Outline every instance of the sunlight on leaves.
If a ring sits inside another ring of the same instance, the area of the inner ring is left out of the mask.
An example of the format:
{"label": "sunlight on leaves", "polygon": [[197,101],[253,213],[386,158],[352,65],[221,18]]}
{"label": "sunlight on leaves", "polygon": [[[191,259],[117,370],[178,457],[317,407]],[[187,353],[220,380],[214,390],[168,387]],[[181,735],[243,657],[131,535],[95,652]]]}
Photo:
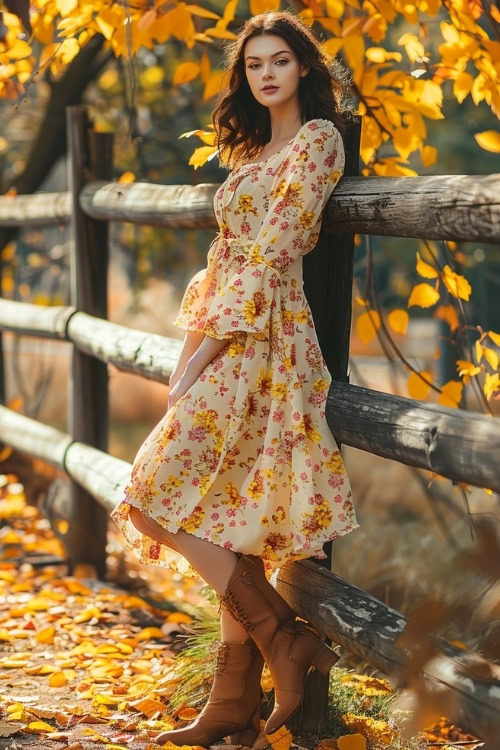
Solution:
{"label": "sunlight on leaves", "polygon": [[409,375],[407,382],[407,387],[410,397],[419,400],[425,400],[429,394],[431,388],[429,384],[425,382],[422,378],[424,378],[432,384],[432,374],[428,371],[422,370],[420,374],[413,372]]}
{"label": "sunlight on leaves", "polygon": [[380,316],[378,312],[374,310],[371,310],[361,314],[357,319],[356,324],[356,330],[363,343],[368,343],[376,336],[376,332],[380,327]]}
{"label": "sunlight on leaves", "polygon": [[419,306],[424,308],[429,307],[436,303],[440,296],[439,292],[433,287],[426,283],[422,283],[414,286],[411,292],[407,305],[409,307],[414,305]]}

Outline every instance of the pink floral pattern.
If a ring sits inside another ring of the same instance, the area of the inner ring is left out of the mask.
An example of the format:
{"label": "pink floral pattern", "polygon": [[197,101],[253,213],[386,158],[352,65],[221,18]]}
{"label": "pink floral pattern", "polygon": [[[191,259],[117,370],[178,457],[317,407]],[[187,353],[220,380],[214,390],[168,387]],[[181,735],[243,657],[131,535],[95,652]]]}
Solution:
{"label": "pink floral pattern", "polygon": [[187,392],[166,413],[138,450],[123,498],[110,514],[138,558],[145,563],[167,565],[190,575],[195,574],[177,553],[137,531],[129,519],[130,506],[137,506],[172,533],[181,529],[231,550],[262,556],[269,571],[288,561],[314,556],[323,559],[322,545],[359,527],[341,454],[325,419],[325,405],[331,377],[319,347],[309,306],[303,292],[301,257],[315,248],[325,205],[344,171],[345,158],[341,136],[330,120],[314,119],[305,123],[291,142],[268,159],[234,169],[215,194],[214,204],[219,230],[207,253],[207,266],[194,275],[185,292],[174,325],[228,341]]}

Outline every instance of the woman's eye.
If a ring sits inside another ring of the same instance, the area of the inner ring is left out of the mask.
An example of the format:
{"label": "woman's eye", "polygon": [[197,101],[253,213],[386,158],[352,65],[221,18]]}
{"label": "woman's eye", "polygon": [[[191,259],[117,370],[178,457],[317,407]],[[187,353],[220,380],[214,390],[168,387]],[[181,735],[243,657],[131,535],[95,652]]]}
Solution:
{"label": "woman's eye", "polygon": [[[249,69],[253,69],[260,64],[256,63],[253,63],[255,64],[251,64],[247,67],[249,67]],[[276,62],[282,62],[286,64],[289,61],[285,59],[281,59]]]}

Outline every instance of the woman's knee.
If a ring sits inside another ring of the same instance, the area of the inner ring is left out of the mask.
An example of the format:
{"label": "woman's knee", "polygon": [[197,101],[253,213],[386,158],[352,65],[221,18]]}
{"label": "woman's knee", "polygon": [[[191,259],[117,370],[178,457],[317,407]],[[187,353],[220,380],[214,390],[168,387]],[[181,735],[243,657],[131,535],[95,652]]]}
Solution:
{"label": "woman's knee", "polygon": [[158,524],[154,519],[147,516],[139,509],[131,505],[129,513],[129,516],[132,523],[139,532],[148,536],[153,539],[170,547],[173,549],[179,550],[171,538],[171,534]]}

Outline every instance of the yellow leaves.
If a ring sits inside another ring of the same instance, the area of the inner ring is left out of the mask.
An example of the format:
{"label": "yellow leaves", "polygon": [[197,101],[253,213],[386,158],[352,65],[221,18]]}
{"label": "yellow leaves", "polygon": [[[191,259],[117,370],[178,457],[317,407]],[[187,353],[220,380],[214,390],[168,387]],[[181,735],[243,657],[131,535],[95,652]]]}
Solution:
{"label": "yellow leaves", "polygon": [[431,119],[443,119],[444,117],[441,110],[443,95],[442,89],[438,84],[431,80],[418,80],[414,82],[413,90],[418,94],[417,108],[422,114]]}
{"label": "yellow leaves", "polygon": [[464,276],[458,274],[452,270],[450,266],[446,264],[443,270],[442,279],[449,292],[454,296],[468,301],[472,290],[469,283]]}
{"label": "yellow leaves", "polygon": [[54,626],[48,626],[37,633],[35,637],[38,643],[52,644],[54,640],[55,630]]}
{"label": "yellow leaves", "polygon": [[97,16],[95,17],[93,22],[97,28],[98,31],[109,41],[113,35],[119,23],[123,23],[124,14],[122,10],[116,7],[105,6],[101,8]]}
{"label": "yellow leaves", "polygon": [[411,372],[408,378],[407,384],[408,392],[411,398],[419,400],[423,400],[426,399],[430,391],[432,380],[432,374],[428,371],[423,370],[419,373]]}
{"label": "yellow leaves", "polygon": [[441,386],[441,393],[438,395],[437,402],[442,405],[454,408],[458,408],[461,400],[463,388],[463,382],[451,380]]}
{"label": "yellow leaves", "polygon": [[171,623],[188,624],[193,621],[191,616],[185,613],[181,612],[171,612],[167,618],[167,622]]}
{"label": "yellow leaves", "polygon": [[488,130],[480,133],[475,134],[474,137],[478,144],[484,149],[491,152],[496,153],[500,153],[500,132],[492,130]]}
{"label": "yellow leaves", "polygon": [[160,628],[154,627],[146,627],[138,633],[136,637],[138,641],[150,640],[156,638],[164,638],[164,633]]}
{"label": "yellow leaves", "polygon": [[218,38],[225,39],[223,38],[231,39],[235,39],[236,35],[228,30],[227,27],[230,22],[234,20],[238,0],[229,0],[224,7],[223,16],[217,22],[215,26],[205,29],[205,34]]}
{"label": "yellow leaves", "polygon": [[195,149],[193,153],[190,158],[188,163],[196,169],[204,164],[210,157],[214,156],[217,151],[214,147],[207,146],[203,146]]}
{"label": "yellow leaves", "polygon": [[362,735],[373,742],[382,743],[389,745],[396,740],[397,734],[386,721],[354,714],[350,712],[341,715],[341,719],[351,730],[355,730]]}
{"label": "yellow leaves", "polygon": [[365,164],[369,163],[382,143],[382,137],[380,127],[372,117],[362,117],[362,127],[360,147],[360,154]]}
{"label": "yellow leaves", "polygon": [[201,6],[194,4],[186,4],[186,8],[194,15],[197,15],[201,17],[214,19],[215,20],[220,18],[219,15]]}
{"label": "yellow leaves", "polygon": [[454,81],[453,90],[453,94],[460,104],[471,91],[474,79],[473,79],[472,75],[466,72],[461,72]]}
{"label": "yellow leaves", "polygon": [[406,334],[409,318],[407,311],[400,309],[396,309],[391,311],[388,315],[388,322],[390,327],[397,333]]}
{"label": "yellow leaves", "polygon": [[59,671],[53,673],[49,678],[49,687],[62,687],[66,685],[67,679],[64,672]]}
{"label": "yellow leaves", "polygon": [[416,255],[417,259],[416,268],[418,274],[426,278],[435,278],[439,275],[437,270],[422,260],[418,251],[417,250]]}
{"label": "yellow leaves", "polygon": [[500,389],[500,377],[499,373],[492,374],[487,372],[485,375],[484,387],[483,385],[485,395],[488,400],[492,397],[493,393]]}
{"label": "yellow leaves", "polygon": [[179,5],[158,18],[151,30],[152,35],[158,42],[162,43],[172,36],[174,36],[185,43],[188,49],[192,49],[195,43],[195,37],[196,31],[191,14],[187,7],[184,3],[179,3]]}
{"label": "yellow leaves", "polygon": [[495,350],[484,346],[480,344],[480,340],[475,341],[475,347],[476,359],[478,364],[480,363],[483,356],[494,370],[498,369],[499,357]]}
{"label": "yellow leaves", "polygon": [[455,307],[451,305],[447,305],[441,304],[433,313],[433,317],[446,321],[449,325],[452,332],[458,327],[459,323],[458,316]]}
{"label": "yellow leaves", "polygon": [[321,45],[325,52],[333,57],[338,54],[344,44],[344,40],[339,36],[331,37],[324,42]]}
{"label": "yellow leaves", "polygon": [[401,53],[397,52],[388,52],[385,48],[381,47],[369,47],[366,51],[365,55],[368,60],[375,63],[383,63],[389,60],[395,60],[399,62],[401,61],[402,57]]}
{"label": "yellow leaves", "polygon": [[289,750],[293,740],[291,733],[286,727],[287,726],[282,726],[281,728],[272,734],[266,735],[267,739],[273,750]]}
{"label": "yellow leaves", "polygon": [[12,636],[8,630],[4,628],[0,628],[0,642],[9,642],[13,640]]}
{"label": "yellow leaves", "polygon": [[279,10],[280,6],[280,0],[250,0],[250,11],[252,15],[257,15],[264,12],[274,10]]}
{"label": "yellow leaves", "polygon": [[344,0],[326,0],[326,10],[328,16],[336,19],[340,19],[344,13],[345,5]]}
{"label": "yellow leaves", "polygon": [[[363,36],[358,33],[353,34],[349,33],[349,35],[345,36],[343,44],[343,51],[348,65],[353,73],[353,80],[359,85],[363,75],[363,62],[365,54],[365,44]],[[344,28],[343,35],[346,33]]]}
{"label": "yellow leaves", "polygon": [[423,166],[426,167],[430,166],[436,162],[437,158],[437,148],[429,145],[425,145],[421,151],[421,155]]}
{"label": "yellow leaves", "polygon": [[456,366],[460,377],[464,377],[463,378],[464,385],[468,383],[471,377],[481,372],[481,368],[466,360],[456,360]]}
{"label": "yellow leaves", "polygon": [[[166,711],[166,706],[159,701],[148,698],[143,698],[133,701],[129,701],[128,705],[142,713],[150,719],[159,713]],[[197,712],[195,712],[196,716]]]}
{"label": "yellow leaves", "polygon": [[63,18],[71,14],[73,10],[75,10],[78,4],[78,0],[56,0],[56,7],[59,13]]}
{"label": "yellow leaves", "polygon": [[5,55],[3,54],[3,50],[1,50],[2,45],[0,43],[0,63],[3,62],[4,57],[9,59],[14,60],[22,59],[30,55],[32,51],[30,45],[26,42],[20,39],[15,39],[12,45],[8,46],[7,50],[5,51]]}
{"label": "yellow leaves", "polygon": [[366,738],[363,734],[355,733],[347,735],[340,736],[337,740],[337,744],[338,750],[366,750]]}
{"label": "yellow leaves", "polygon": [[98,693],[93,696],[92,701],[93,704],[97,705],[116,706],[124,701],[124,695],[113,695],[102,693]]}
{"label": "yellow leaves", "polygon": [[173,78],[173,84],[176,85],[187,83],[195,78],[199,75],[200,71],[200,66],[193,62],[186,62],[179,65],[176,69]]}
{"label": "yellow leaves", "polygon": [[54,727],[47,723],[42,721],[29,722],[28,726],[23,728],[23,731],[37,734],[47,732],[54,732]]}
{"label": "yellow leaves", "polygon": [[349,672],[340,676],[340,683],[354,686],[357,694],[363,696],[386,695],[392,692],[392,689],[389,681],[385,679],[376,677]]}
{"label": "yellow leaves", "polygon": [[488,331],[487,334],[493,341],[496,345],[500,347],[500,334],[496,333],[492,331]]}
{"label": "yellow leaves", "polygon": [[217,72],[211,75],[207,81],[203,93],[203,97],[204,101],[208,100],[213,96],[218,95],[221,89],[227,87],[228,80],[228,76],[225,72],[221,71],[222,72]]}
{"label": "yellow leaves", "polygon": [[43,68],[50,62],[50,68],[52,73],[57,74],[62,67],[73,60],[80,50],[80,46],[77,40],[72,38],[68,38],[59,43],[53,43],[46,46],[41,53],[39,63],[39,68]]}
{"label": "yellow leaves", "polygon": [[432,286],[426,283],[422,283],[414,286],[411,292],[407,305],[408,307],[413,306],[419,306],[425,308],[434,305],[440,297],[439,292]]}
{"label": "yellow leaves", "polygon": [[117,181],[120,183],[125,184],[129,184],[134,182],[135,180],[135,175],[134,173],[130,171],[126,171],[120,175]]}
{"label": "yellow leaves", "polygon": [[415,62],[420,60],[425,56],[425,52],[423,44],[420,41],[414,34],[408,33],[404,33],[397,41],[397,45],[404,46],[406,54],[411,62]]}
{"label": "yellow leaves", "polygon": [[101,619],[102,615],[102,611],[94,605],[90,605],[78,615],[75,616],[74,621],[76,623],[88,622],[94,618]]}
{"label": "yellow leaves", "polygon": [[460,46],[461,41],[459,32],[453,24],[450,24],[444,21],[440,21],[440,27],[442,35],[446,42]]}
{"label": "yellow leaves", "polygon": [[374,165],[374,170],[377,175],[386,176],[406,176],[410,177],[418,175],[415,171],[409,168],[405,167],[399,163],[399,157],[385,157],[379,159]]}
{"label": "yellow leaves", "polygon": [[380,327],[380,317],[378,312],[374,310],[369,310],[358,317],[356,321],[356,330],[358,335],[363,342],[364,343],[368,343],[376,336],[376,332]]}
{"label": "yellow leaves", "polygon": [[421,147],[422,143],[421,139],[411,128],[402,128],[398,127],[393,130],[393,144],[403,160],[407,159],[410,153]]}

